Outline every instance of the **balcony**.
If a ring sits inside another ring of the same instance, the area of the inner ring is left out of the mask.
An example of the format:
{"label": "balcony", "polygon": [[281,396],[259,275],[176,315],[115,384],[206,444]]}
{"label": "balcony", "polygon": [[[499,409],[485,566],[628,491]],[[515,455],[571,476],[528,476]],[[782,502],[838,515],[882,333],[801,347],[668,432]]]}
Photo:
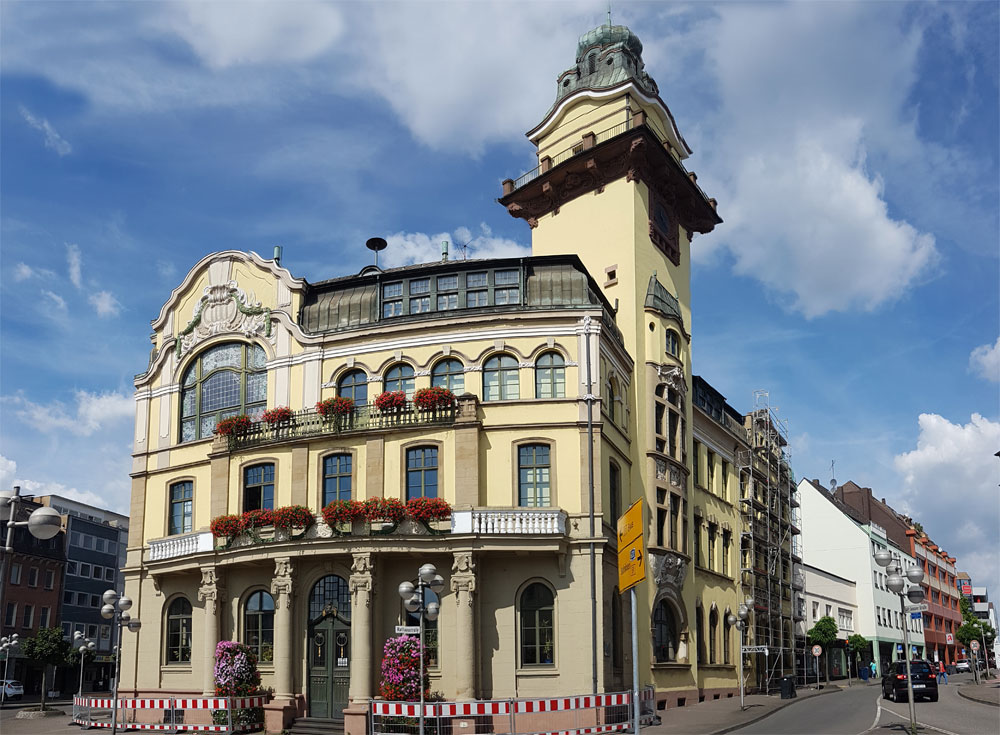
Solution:
{"label": "balcony", "polygon": [[[341,540],[355,545],[361,541],[377,544],[384,539],[396,547],[409,536],[435,534],[444,541],[448,535],[504,536],[524,538],[565,536],[567,515],[560,509],[483,509],[453,511],[449,528],[428,529],[420,523],[407,520],[380,532],[374,529],[362,531],[356,527],[354,534],[332,530],[319,516],[314,525],[301,536],[276,536],[270,527],[260,529],[260,537],[265,543],[280,542],[309,544],[318,541]],[[216,542],[211,532],[204,531],[148,541],[147,562],[156,562],[179,559],[216,550]],[[246,537],[235,537],[228,548],[218,548],[218,554],[254,546],[254,542]],[[361,527],[367,529],[367,525],[361,522]]]}
{"label": "balcony", "polygon": [[273,425],[262,422],[255,423],[245,432],[227,437],[229,450],[234,451],[297,439],[348,434],[370,431],[382,431],[453,425],[460,409],[455,406],[439,407],[431,409],[422,409],[408,401],[402,409],[381,411],[372,406],[358,406],[349,414],[325,418],[311,409],[294,412],[291,421]]}

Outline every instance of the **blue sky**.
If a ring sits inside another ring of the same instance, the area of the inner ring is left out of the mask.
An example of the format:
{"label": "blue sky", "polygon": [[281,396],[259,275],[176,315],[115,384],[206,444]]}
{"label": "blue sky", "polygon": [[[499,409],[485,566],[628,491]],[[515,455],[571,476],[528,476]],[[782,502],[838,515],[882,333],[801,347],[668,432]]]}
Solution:
{"label": "blue sky", "polygon": [[[279,243],[291,273],[314,281],[357,271],[369,259],[365,238],[386,235],[388,264],[436,258],[437,241],[467,242],[479,257],[524,252],[530,231],[496,204],[501,180],[533,166],[533,150],[522,134],[539,121],[554,99],[556,75],[573,64],[576,38],[605,19],[605,2],[418,3],[6,2],[2,4],[0,212],[0,481],[36,492],[59,492],[127,510],[133,409],[132,377],[147,366],[149,325],[171,289],[205,253],[230,247],[268,254]],[[998,261],[998,12],[996,3],[616,3],[613,20],[628,24],[644,42],[644,60],[695,153],[688,161],[726,223],[693,243],[693,367],[742,411],[753,407],[753,390],[763,389],[788,423],[795,473],[828,482],[833,459],[838,481],[853,480],[921,520],[932,537],[1000,596],[1000,462],[993,455],[1000,447],[1000,297]]]}

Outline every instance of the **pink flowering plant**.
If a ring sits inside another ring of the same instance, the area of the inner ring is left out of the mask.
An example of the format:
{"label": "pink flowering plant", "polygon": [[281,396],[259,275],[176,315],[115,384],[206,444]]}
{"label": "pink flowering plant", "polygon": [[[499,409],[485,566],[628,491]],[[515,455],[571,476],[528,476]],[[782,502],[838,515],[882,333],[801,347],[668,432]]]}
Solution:
{"label": "pink flowering plant", "polygon": [[[405,635],[388,639],[384,645],[381,672],[380,692],[383,698],[390,701],[418,701],[420,697],[420,647],[419,638]],[[428,666],[429,656],[425,646],[423,685],[425,699],[430,699]]]}
{"label": "pink flowering plant", "polygon": [[[220,641],[216,647],[214,671],[215,695],[219,697],[244,697],[252,695],[259,691],[261,682],[256,656],[251,648],[244,644],[232,641]],[[252,725],[256,723],[263,724],[263,708],[239,708],[232,711],[233,725]],[[219,710],[212,714],[217,724],[225,724],[226,712]]]}

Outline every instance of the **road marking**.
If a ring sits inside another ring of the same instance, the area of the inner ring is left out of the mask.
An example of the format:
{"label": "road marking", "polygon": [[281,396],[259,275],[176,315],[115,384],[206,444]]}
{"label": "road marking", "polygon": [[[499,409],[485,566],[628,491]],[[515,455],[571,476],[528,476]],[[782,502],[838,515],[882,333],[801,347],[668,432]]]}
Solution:
{"label": "road marking", "polygon": [[871,727],[870,727],[859,735],[864,735],[878,727],[881,716],[881,690],[876,697],[875,701],[877,709],[875,718]]}
{"label": "road marking", "polygon": [[[958,734],[939,727],[917,721],[916,724],[919,726],[932,729],[945,735],[958,735]],[[902,715],[886,707],[885,706],[884,710],[904,720],[909,721],[909,715]],[[882,709],[882,708],[879,702],[879,708]]]}

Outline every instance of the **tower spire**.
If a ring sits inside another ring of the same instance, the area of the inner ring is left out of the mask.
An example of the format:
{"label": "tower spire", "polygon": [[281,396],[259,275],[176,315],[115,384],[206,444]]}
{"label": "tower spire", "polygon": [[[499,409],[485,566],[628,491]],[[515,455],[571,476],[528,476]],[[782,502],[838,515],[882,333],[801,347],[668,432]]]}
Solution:
{"label": "tower spire", "polygon": [[608,22],[607,24],[609,28],[610,28],[612,24],[611,19],[611,0],[608,0],[608,12],[607,10]]}

